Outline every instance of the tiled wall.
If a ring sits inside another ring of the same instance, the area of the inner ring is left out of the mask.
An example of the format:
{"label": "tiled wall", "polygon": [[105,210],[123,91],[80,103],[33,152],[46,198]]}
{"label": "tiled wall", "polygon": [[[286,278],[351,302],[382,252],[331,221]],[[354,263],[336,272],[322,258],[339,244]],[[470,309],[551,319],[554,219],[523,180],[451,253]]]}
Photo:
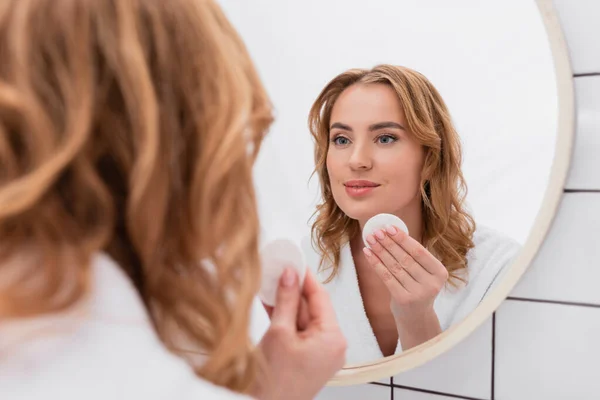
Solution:
{"label": "tiled wall", "polygon": [[325,388],[316,399],[323,400],[386,400],[390,399],[433,400],[467,399],[490,400],[584,400],[600,399],[600,43],[600,0],[554,0],[567,40],[574,73],[577,110],[577,123],[575,145],[570,173],[558,214],[549,234],[535,260],[510,296],[484,325],[453,349],[421,367],[371,384]]}

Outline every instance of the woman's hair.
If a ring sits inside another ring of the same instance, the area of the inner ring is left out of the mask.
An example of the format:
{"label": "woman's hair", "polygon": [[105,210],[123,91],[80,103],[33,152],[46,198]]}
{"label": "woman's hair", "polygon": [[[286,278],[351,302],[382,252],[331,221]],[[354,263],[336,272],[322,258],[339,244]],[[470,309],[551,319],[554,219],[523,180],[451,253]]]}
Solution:
{"label": "woman's hair", "polygon": [[379,65],[372,69],[351,69],[339,75],[329,82],[319,95],[312,107],[309,116],[309,127],[315,142],[315,172],[320,180],[322,202],[317,206],[312,231],[313,244],[321,254],[321,269],[328,261],[333,271],[326,281],[333,279],[339,270],[341,246],[360,232],[359,222],[345,215],[334,201],[326,164],[329,142],[329,127],[333,106],[342,92],[353,84],[387,84],[396,92],[405,115],[409,131],[425,150],[425,161],[421,176],[420,188],[424,226],[423,245],[444,264],[450,274],[449,282],[454,285],[459,281],[467,281],[462,273],[467,265],[466,254],[474,246],[472,238],[475,227],[474,220],[462,206],[467,189],[461,170],[461,146],[459,137],[453,126],[449,112],[442,98],[436,89],[422,74],[404,67],[388,65]]}
{"label": "woman's hair", "polygon": [[259,285],[258,224],[251,168],[264,135],[272,121],[272,108],[244,45],[218,6],[211,0],[5,0],[0,3],[0,313],[1,318],[32,316],[64,310],[83,297],[90,288],[90,267],[95,253],[104,252],[118,263],[134,283],[164,344],[184,358],[176,339],[183,336],[188,344],[210,355],[203,365],[194,367],[199,376],[237,391],[247,391],[256,377],[260,362],[248,336],[250,305]]}

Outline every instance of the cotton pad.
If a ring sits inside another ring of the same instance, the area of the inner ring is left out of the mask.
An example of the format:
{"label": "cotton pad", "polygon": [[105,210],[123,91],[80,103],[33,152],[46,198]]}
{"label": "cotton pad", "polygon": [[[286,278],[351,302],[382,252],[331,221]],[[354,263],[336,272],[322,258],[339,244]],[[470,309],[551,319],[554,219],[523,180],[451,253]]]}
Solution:
{"label": "cotton pad", "polygon": [[384,230],[389,227],[393,226],[403,231],[408,234],[408,229],[406,225],[400,218],[396,216],[391,214],[382,213],[374,216],[367,221],[363,228],[362,233],[363,242],[364,242],[366,246],[370,248],[370,245],[367,241],[367,236],[372,235],[378,230]]}
{"label": "cotton pad", "polygon": [[300,287],[302,287],[306,272],[306,265],[304,256],[301,250],[293,241],[286,239],[278,239],[269,242],[263,247],[260,253],[262,271],[261,288],[260,286],[259,296],[262,302],[270,306],[275,306],[277,290],[280,278],[286,267],[294,268],[298,276]]}

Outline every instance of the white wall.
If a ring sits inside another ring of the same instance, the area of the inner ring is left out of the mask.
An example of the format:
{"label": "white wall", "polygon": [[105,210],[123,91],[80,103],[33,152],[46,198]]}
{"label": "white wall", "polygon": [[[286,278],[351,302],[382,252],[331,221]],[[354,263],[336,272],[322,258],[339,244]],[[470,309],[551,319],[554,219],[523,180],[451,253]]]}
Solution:
{"label": "white wall", "polygon": [[306,222],[314,210],[318,186],[317,177],[307,184],[313,168],[313,148],[306,122],[310,106],[324,85],[337,74],[351,67],[372,67],[380,62],[409,66],[425,74],[439,90],[448,104],[464,145],[464,171],[469,187],[468,202],[478,223],[491,226],[508,234],[521,242],[525,241],[542,199],[553,155],[556,126],[556,93],[552,63],[543,25],[533,1],[512,0],[493,3],[474,0],[395,0],[372,0],[368,2],[345,0],[220,0],[221,4],[245,41],[276,108],[277,118],[256,165],[256,180],[261,218],[267,234],[300,238],[308,233]]}

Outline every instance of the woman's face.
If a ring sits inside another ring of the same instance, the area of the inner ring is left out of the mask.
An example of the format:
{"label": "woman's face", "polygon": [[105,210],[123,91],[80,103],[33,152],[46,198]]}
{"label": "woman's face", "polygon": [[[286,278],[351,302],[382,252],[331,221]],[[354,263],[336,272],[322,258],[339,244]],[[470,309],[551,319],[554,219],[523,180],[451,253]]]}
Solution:
{"label": "woman's face", "polygon": [[420,178],[425,156],[424,149],[407,130],[407,125],[399,98],[391,86],[384,84],[355,84],[343,91],[334,104],[330,120],[329,146],[326,163],[333,196],[336,203],[345,214],[363,224],[371,217],[380,213],[391,213],[403,218],[409,213],[420,212]]}

